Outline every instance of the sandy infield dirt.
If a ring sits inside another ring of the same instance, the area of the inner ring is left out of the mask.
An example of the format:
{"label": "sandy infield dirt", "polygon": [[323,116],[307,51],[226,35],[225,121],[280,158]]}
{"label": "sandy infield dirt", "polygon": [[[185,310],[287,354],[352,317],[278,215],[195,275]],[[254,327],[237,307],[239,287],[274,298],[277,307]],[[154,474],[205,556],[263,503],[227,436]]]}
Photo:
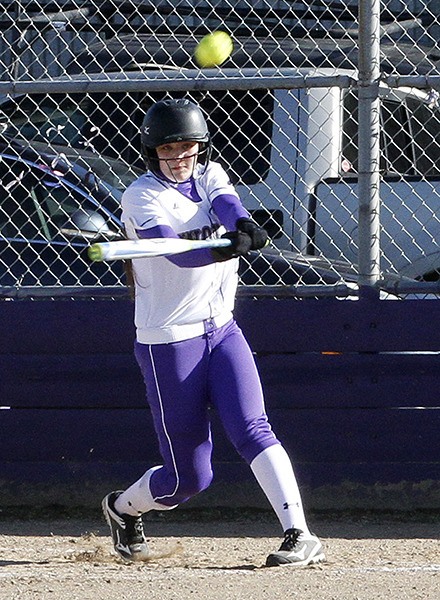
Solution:
{"label": "sandy infield dirt", "polygon": [[407,599],[440,600],[440,518],[435,515],[406,515],[340,516],[330,519],[328,515],[313,516],[309,520],[313,528],[323,541],[327,557],[326,562],[316,566],[297,569],[289,567],[266,568],[263,564],[268,553],[278,548],[280,541],[278,525],[271,512],[261,511],[245,515],[212,513],[180,510],[145,519],[145,527],[153,556],[149,562],[128,564],[117,558],[112,549],[107,527],[100,515],[47,518],[43,520],[9,518],[0,512],[0,599],[11,600],[105,600],[185,600],[189,598],[220,600],[291,600],[382,600]]}

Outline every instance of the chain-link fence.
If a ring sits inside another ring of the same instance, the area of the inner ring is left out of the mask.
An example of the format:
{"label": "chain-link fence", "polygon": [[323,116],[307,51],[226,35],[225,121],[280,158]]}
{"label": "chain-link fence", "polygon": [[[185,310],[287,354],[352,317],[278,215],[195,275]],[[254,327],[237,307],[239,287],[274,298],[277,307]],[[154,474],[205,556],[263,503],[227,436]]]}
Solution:
{"label": "chain-link fence", "polygon": [[[418,289],[414,281],[438,281],[440,269],[440,109],[439,104],[440,0],[382,2],[359,2],[214,0],[88,1],[3,0],[0,16],[1,37],[0,50],[0,178],[0,286],[121,286],[124,278],[121,264],[90,265],[84,256],[87,243],[98,238],[115,239],[121,234],[119,215],[120,193],[144,169],[140,156],[140,123],[151,102],[165,96],[190,96],[202,105],[212,134],[215,159],[225,165],[252,217],[268,229],[272,247],[241,262],[241,282],[246,285],[308,286],[314,296],[319,285],[345,295],[356,289],[359,279],[395,289]],[[231,57],[219,68],[200,70],[194,62],[194,49],[204,34],[214,30],[228,31],[235,45]]]}

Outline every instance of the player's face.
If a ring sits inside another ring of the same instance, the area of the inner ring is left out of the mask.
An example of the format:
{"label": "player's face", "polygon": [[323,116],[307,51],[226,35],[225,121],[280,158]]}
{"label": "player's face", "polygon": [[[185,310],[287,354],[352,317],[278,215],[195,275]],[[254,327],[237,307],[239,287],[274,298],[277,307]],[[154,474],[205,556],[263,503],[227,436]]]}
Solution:
{"label": "player's face", "polygon": [[173,142],[161,145],[156,148],[156,152],[159,160],[160,169],[165,176],[172,181],[181,182],[185,181],[191,177],[196,163],[199,150],[199,143],[192,141],[181,141],[177,142]]}

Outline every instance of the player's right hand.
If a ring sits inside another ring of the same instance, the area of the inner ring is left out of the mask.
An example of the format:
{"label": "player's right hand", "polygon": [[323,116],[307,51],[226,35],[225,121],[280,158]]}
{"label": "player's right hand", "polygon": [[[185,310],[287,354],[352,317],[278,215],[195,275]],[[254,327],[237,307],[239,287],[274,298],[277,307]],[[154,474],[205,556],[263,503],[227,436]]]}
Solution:
{"label": "player's right hand", "polygon": [[237,230],[247,233],[251,238],[252,245],[251,246],[251,250],[258,250],[263,248],[268,245],[269,241],[267,231],[263,228],[259,226],[250,219],[246,218],[239,218],[236,224]]}

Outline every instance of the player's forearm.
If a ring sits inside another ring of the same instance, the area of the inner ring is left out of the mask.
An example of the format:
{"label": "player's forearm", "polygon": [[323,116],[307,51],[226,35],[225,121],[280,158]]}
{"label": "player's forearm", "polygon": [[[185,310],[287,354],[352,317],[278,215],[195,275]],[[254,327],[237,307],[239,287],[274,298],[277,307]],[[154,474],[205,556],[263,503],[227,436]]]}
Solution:
{"label": "player's forearm", "polygon": [[223,194],[218,196],[213,200],[212,205],[215,212],[220,221],[228,231],[232,231],[236,230],[236,224],[238,219],[243,218],[249,218],[249,213],[243,206],[240,200],[237,196],[230,194]]}

